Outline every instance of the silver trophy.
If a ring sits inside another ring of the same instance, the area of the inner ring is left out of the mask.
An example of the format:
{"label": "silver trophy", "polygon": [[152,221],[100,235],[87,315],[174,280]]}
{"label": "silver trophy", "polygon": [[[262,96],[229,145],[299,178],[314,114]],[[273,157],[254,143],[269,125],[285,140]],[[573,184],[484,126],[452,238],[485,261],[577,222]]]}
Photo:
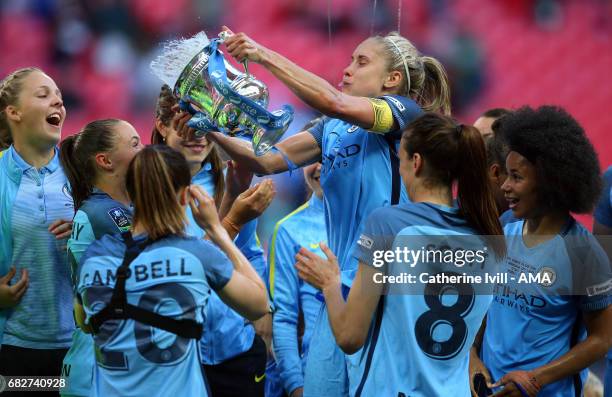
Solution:
{"label": "silver trophy", "polygon": [[245,62],[245,73],[239,71],[225,60],[218,46],[227,37],[223,31],[218,39],[208,40],[202,32],[190,39],[175,41],[167,43],[162,54],[151,65],[154,73],[173,88],[174,95],[178,98],[181,107],[195,115],[188,124],[203,134],[213,130],[220,131],[229,135],[252,135],[252,145],[256,155],[263,155],[280,139],[293,119],[293,110],[287,105],[282,109],[272,112],[267,111],[269,100],[269,92],[266,85],[249,74]]}

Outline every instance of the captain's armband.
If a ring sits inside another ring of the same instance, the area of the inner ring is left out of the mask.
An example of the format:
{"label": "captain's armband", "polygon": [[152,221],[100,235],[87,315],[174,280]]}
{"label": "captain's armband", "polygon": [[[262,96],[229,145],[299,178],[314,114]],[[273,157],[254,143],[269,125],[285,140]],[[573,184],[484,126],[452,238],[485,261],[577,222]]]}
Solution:
{"label": "captain's armband", "polygon": [[368,129],[368,131],[381,134],[384,134],[391,131],[393,127],[394,120],[391,108],[385,100],[376,98],[368,98],[368,100],[371,104],[374,112],[374,122],[372,127]]}

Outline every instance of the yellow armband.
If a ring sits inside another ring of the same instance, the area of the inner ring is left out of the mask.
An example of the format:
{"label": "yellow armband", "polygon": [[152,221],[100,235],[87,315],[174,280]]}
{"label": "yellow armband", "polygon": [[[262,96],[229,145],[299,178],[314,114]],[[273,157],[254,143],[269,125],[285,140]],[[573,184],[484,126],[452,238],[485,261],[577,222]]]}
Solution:
{"label": "yellow armband", "polygon": [[368,131],[381,134],[384,134],[390,131],[393,127],[394,121],[392,111],[388,103],[382,99],[374,98],[368,98],[372,106],[374,113],[374,122],[372,127]]}

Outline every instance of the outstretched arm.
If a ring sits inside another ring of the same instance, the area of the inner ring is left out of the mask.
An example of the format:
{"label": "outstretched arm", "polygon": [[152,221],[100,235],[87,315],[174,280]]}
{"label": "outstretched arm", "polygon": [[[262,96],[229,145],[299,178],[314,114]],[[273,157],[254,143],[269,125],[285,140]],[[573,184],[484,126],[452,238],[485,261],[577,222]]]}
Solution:
{"label": "outstretched arm", "polygon": [[[243,33],[233,34],[224,41],[229,53],[240,62],[247,60],[261,64],[279,79],[301,99],[310,106],[327,116],[343,120],[366,129],[370,129],[375,125],[376,117],[375,108],[369,98],[347,95],[335,88],[325,80],[314,74],[300,67],[281,55],[259,44]],[[228,28],[224,27],[225,31],[231,32]]]}
{"label": "outstretched arm", "polygon": [[[287,161],[279,151],[283,152],[290,161],[299,167],[320,161],[321,157],[321,149],[315,138],[307,131],[302,131],[274,145],[277,150],[272,150],[261,156],[256,156],[252,148],[252,144],[244,139],[231,137],[217,131],[211,131],[206,134],[207,139],[218,144],[229,156],[247,170],[260,175],[269,175],[284,172],[289,169]],[[186,140],[191,140],[195,131],[188,124],[193,115],[189,112],[177,110],[177,116],[172,119],[172,126],[180,137]]]}
{"label": "outstretched arm", "polygon": [[236,246],[222,225],[218,217],[217,210],[212,199],[200,186],[192,185],[189,189],[190,198],[189,202],[194,218],[200,227],[205,230],[210,239],[227,257],[232,264],[235,271],[225,286],[217,292],[222,300],[244,317],[252,321],[257,320],[268,312],[269,307],[267,290],[265,285],[249,261]]}
{"label": "outstretched arm", "polygon": [[[270,151],[261,156],[256,156],[253,151],[251,143],[239,138],[230,137],[219,132],[209,132],[207,137],[218,144],[231,158],[253,172],[260,175],[266,175],[279,173],[287,171],[289,167],[285,159],[281,153],[277,151]],[[275,146],[286,155],[288,159],[296,165],[300,167],[320,160],[321,156],[321,149],[313,136],[307,131],[303,131],[279,142]]]}

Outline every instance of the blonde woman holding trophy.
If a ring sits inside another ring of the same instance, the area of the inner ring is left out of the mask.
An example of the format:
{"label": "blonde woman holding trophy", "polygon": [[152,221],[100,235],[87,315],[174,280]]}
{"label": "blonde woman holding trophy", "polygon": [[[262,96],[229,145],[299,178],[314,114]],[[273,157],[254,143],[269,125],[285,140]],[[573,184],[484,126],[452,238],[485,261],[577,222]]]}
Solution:
{"label": "blonde woman holding trophy", "polygon": [[[322,162],[321,179],[325,200],[326,223],[330,248],[337,256],[341,267],[345,296],[348,292],[357,268],[357,262],[351,255],[355,243],[362,229],[365,218],[376,208],[405,201],[406,197],[399,175],[397,149],[402,130],[424,110],[450,114],[450,91],[445,69],[436,59],[421,54],[409,40],[395,33],[368,38],[358,45],[344,71],[340,91],[321,78],[301,68],[278,53],[262,46],[243,33],[234,34],[224,27],[225,45],[228,53],[240,62],[248,61],[261,64],[279,79],[307,104],[327,117],[313,127],[275,144],[273,149],[263,154],[247,142],[220,132],[208,133],[207,138],[216,143],[236,161],[258,174],[273,174],[295,169],[318,161]],[[345,396],[356,389],[362,378],[368,375],[357,361],[361,353],[346,357],[336,344],[323,306],[318,318],[305,371],[303,396]],[[176,129],[183,131],[189,126],[198,128],[203,116],[186,113],[175,121]],[[297,390],[292,395],[299,396],[303,391]]]}

